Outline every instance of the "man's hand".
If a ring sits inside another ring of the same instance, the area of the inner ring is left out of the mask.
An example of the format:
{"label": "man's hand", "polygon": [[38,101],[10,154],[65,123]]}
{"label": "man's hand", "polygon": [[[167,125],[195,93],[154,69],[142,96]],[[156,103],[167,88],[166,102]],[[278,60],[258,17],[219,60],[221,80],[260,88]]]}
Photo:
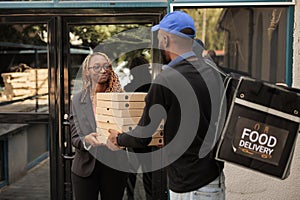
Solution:
{"label": "man's hand", "polygon": [[108,148],[114,151],[122,149],[121,148],[117,143],[117,136],[121,133],[117,131],[112,129],[110,129],[107,131],[111,134],[108,137],[107,144],[106,144]]}
{"label": "man's hand", "polygon": [[106,145],[110,150],[115,151],[121,150],[121,146],[120,148],[119,146],[114,144],[108,139]]}
{"label": "man's hand", "polygon": [[108,131],[110,134],[108,138],[109,141],[113,144],[117,146],[118,146],[117,141],[117,136],[121,133],[113,129],[109,129]]}

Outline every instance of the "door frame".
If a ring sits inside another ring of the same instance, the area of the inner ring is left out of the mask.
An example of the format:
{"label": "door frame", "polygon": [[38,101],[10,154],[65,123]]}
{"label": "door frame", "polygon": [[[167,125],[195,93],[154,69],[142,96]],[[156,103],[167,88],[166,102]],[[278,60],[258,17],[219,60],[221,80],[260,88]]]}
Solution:
{"label": "door frame", "polygon": [[[92,24],[99,23],[100,19],[106,19],[106,22],[116,23],[149,23],[156,24],[168,12],[166,7],[149,8],[145,7],[143,8],[106,8],[84,9],[80,8],[64,9],[43,9],[45,8],[34,9],[30,8],[26,9],[10,9],[0,10],[0,16],[4,16],[7,22],[18,23],[46,23],[48,26],[48,61],[49,113],[45,114],[17,113],[0,113],[0,123],[45,123],[49,124],[50,142],[49,154],[50,160],[50,187],[51,199],[72,199],[72,194],[70,180],[70,171],[72,155],[72,149],[70,145],[70,141],[68,124],[65,118],[65,114],[69,114],[70,101],[69,97],[70,91],[70,84],[67,59],[68,55],[67,46],[68,48],[68,33],[67,26],[73,24]],[[160,69],[152,69],[158,72]],[[156,194],[159,196],[164,194]]]}
{"label": "door frame", "polygon": [[[61,81],[61,88],[60,91],[65,91],[61,93],[61,106],[62,104],[60,116],[61,118],[70,112],[70,97],[69,99],[71,93],[70,88],[70,82],[68,69],[70,68],[68,62],[70,59],[69,48],[69,27],[74,25],[113,24],[153,24],[153,25],[159,22],[159,21],[163,16],[166,12],[166,8],[161,8],[157,9],[137,9],[126,12],[122,12],[118,11],[117,14],[113,14],[111,9],[107,10],[101,10],[101,12],[95,8],[94,12],[85,13],[84,15],[76,16],[72,16],[70,15],[61,17],[62,29],[61,34],[61,38],[63,38],[62,48],[62,61],[61,59],[62,67],[61,76],[63,81]],[[167,199],[167,193],[158,189],[153,192],[157,199]],[[167,183],[158,180],[163,176],[160,173],[154,183],[161,188]],[[69,132],[68,128],[66,129],[62,129],[61,135],[68,135],[65,131]],[[71,150],[69,145],[66,145],[70,148],[66,150],[66,154],[72,154]],[[66,144],[70,144],[71,137],[64,137],[68,140]],[[70,163],[65,163],[65,166],[70,166]],[[70,180],[70,173],[66,179]],[[160,71],[157,69],[153,69],[153,71]],[[69,182],[65,184],[70,185]],[[67,190],[70,191],[71,187]],[[69,173],[66,170],[65,173]],[[161,184],[161,187],[158,185]],[[115,13],[116,11],[112,11]]]}

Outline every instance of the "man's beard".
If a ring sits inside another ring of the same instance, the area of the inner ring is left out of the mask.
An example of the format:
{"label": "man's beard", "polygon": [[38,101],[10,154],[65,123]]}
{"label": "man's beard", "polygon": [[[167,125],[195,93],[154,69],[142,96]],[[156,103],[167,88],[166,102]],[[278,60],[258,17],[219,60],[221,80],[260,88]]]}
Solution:
{"label": "man's beard", "polygon": [[160,53],[162,60],[162,64],[164,65],[168,64],[171,60],[168,55],[166,51],[161,49],[160,52]]}

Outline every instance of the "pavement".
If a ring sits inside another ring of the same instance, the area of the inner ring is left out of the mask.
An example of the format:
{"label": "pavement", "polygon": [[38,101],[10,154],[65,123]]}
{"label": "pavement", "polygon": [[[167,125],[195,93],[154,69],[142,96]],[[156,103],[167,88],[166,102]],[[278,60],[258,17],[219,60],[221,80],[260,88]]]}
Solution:
{"label": "pavement", "polygon": [[47,158],[36,166],[27,172],[28,173],[16,182],[8,186],[6,186],[0,190],[0,200],[46,200],[50,199],[50,176],[49,159]]}
{"label": "pavement", "polygon": [[300,198],[300,145],[300,138],[298,137],[291,165],[289,177],[284,180],[271,176],[233,164],[226,163],[224,173],[225,171],[226,199],[229,200],[299,200]]}
{"label": "pavement", "polygon": [[[26,175],[16,182],[12,184],[0,189],[0,200],[50,200],[50,177],[49,158],[47,158],[32,169],[28,171]],[[134,195],[136,200],[145,200],[145,192],[143,188],[142,181],[142,175],[138,173],[137,177],[137,181]],[[125,192],[123,200],[127,200],[126,194]]]}
{"label": "pavement", "polygon": [[[299,200],[300,198],[300,152],[300,138],[298,138],[290,171],[288,179],[282,180],[248,169],[232,164],[226,162],[224,171],[225,175],[226,195],[226,200]],[[49,160],[48,158],[28,172],[26,176],[25,176],[15,183],[5,187],[0,190],[0,200],[50,200],[50,193]],[[139,173],[137,177],[137,184],[138,186],[135,190],[136,200],[145,200],[145,194],[142,185],[142,177]],[[125,195],[123,200],[126,200]]]}

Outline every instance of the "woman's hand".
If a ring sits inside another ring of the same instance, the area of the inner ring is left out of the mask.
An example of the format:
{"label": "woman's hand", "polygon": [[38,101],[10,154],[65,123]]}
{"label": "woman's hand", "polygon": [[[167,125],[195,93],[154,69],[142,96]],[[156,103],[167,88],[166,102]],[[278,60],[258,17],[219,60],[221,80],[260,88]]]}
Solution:
{"label": "woman's hand", "polygon": [[99,133],[98,133],[93,132],[88,135],[84,137],[84,138],[86,145],[90,145],[94,147],[99,146],[106,145],[110,150],[114,151],[121,150],[121,148],[113,143],[109,140],[108,139],[106,135]]}
{"label": "woman's hand", "polygon": [[84,138],[86,145],[92,145],[93,147],[102,145],[106,145],[106,143],[105,143],[97,138],[98,136],[99,138],[100,134],[95,132],[93,132],[89,134],[84,137]]}

